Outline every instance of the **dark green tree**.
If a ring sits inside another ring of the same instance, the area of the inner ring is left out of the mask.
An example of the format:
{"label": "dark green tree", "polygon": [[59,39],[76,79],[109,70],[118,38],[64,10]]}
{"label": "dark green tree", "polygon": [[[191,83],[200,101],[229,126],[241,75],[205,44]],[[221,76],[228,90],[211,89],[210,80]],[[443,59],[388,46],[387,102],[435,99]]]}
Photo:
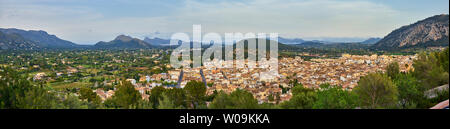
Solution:
{"label": "dark green tree", "polygon": [[158,109],[181,109],[181,107],[177,106],[173,100],[167,95],[165,94],[167,93],[162,93],[161,98],[160,100],[159,98],[159,102]]}
{"label": "dark green tree", "polygon": [[117,90],[111,99],[111,103],[113,104],[114,108],[124,108],[124,109],[132,107],[136,107],[141,100],[142,102],[142,98],[139,92],[140,91],[137,91],[131,83],[127,81],[124,81],[123,84],[118,86]]}
{"label": "dark green tree", "polygon": [[358,102],[357,101],[358,97],[352,92],[345,90],[340,87],[336,86],[332,86],[328,84],[323,84],[321,85],[320,86],[320,90],[317,90],[316,95],[317,95],[317,99],[315,103],[314,104],[313,108],[318,109],[353,109],[357,107],[358,106]]}
{"label": "dark green tree", "polygon": [[26,76],[22,76],[18,74],[15,70],[8,68],[0,68],[0,108],[15,109],[70,109],[74,109],[87,108],[87,104],[79,100],[76,96],[72,95],[59,95],[54,91],[45,86],[44,83],[40,82],[36,85],[32,85],[30,81],[26,79]]}
{"label": "dark green tree", "polygon": [[164,92],[165,95],[174,103],[176,107],[187,107],[186,104],[186,94],[184,90],[179,88],[173,88],[171,89],[166,89]]}
{"label": "dark green tree", "polygon": [[16,107],[17,106],[20,109],[55,109],[64,108],[56,96],[53,92],[49,92],[46,90],[42,88],[32,88],[26,92],[26,96],[25,96],[18,98]]}
{"label": "dark green tree", "polygon": [[149,99],[152,104],[153,104],[153,108],[157,108],[159,104],[159,100],[160,100],[162,96],[161,96],[163,92],[165,92],[166,89],[164,87],[160,86],[155,86],[157,87],[153,87],[150,93],[150,95]]}
{"label": "dark green tree", "polygon": [[415,77],[410,74],[402,74],[398,76],[396,80],[394,80],[395,85],[398,87],[398,93],[399,91],[398,97],[400,105],[399,106],[404,109],[409,108],[429,108],[426,103],[426,99],[424,94],[425,90],[425,89]]}
{"label": "dark green tree", "polygon": [[393,62],[389,64],[386,69],[386,72],[389,77],[391,77],[391,79],[396,79],[397,76],[400,72],[400,70],[398,62]]}
{"label": "dark green tree", "polygon": [[81,90],[79,91],[80,95],[79,98],[82,100],[86,100],[91,103],[100,104],[101,102],[101,98],[94,92],[93,91],[91,88],[84,87],[79,89]]}
{"label": "dark green tree", "polygon": [[358,87],[354,88],[354,92],[359,96],[361,101],[360,101],[363,107],[361,108],[389,108],[394,107],[397,101],[398,92],[397,87],[396,87],[388,76],[384,74],[378,73],[371,73],[366,76],[362,77],[358,83]]}
{"label": "dark green tree", "polygon": [[269,101],[273,102],[275,99],[275,98],[273,94],[269,94],[268,98],[268,102]]}
{"label": "dark green tree", "polygon": [[291,89],[292,95],[293,95],[291,99],[280,104],[280,107],[286,109],[312,109],[315,101],[317,100],[317,96],[314,89],[306,88],[301,84],[297,84],[296,86]]}
{"label": "dark green tree", "polygon": [[189,82],[188,82],[184,88],[184,89],[186,92],[186,94],[187,100],[192,107],[193,108],[195,108],[200,105],[204,105],[205,103],[204,99],[205,99],[206,92],[206,88],[202,82],[196,81],[191,81]]}
{"label": "dark green tree", "polygon": [[259,108],[258,102],[253,96],[250,92],[244,90],[238,89],[236,89],[236,90],[229,94],[229,95],[223,92],[219,92],[218,94],[212,102],[210,103],[209,108],[216,109],[255,109]]}
{"label": "dark green tree", "polygon": [[447,71],[446,73],[443,67],[442,68],[438,59],[438,57],[439,53],[438,53],[433,52],[428,54],[426,53],[420,53],[417,60],[414,60],[413,64],[414,70],[413,74],[422,84],[424,86],[428,89],[434,88],[444,84],[448,84],[449,80],[449,75]]}
{"label": "dark green tree", "polygon": [[64,101],[62,101],[62,105],[63,104],[65,109],[88,109],[89,107],[89,103],[85,102],[86,101],[81,101],[78,97],[72,94],[68,94],[64,96]]}
{"label": "dark green tree", "polygon": [[445,71],[448,73],[449,73],[449,47],[447,47],[444,51],[440,52],[439,57],[439,61],[441,66],[444,70]]}
{"label": "dark green tree", "polygon": [[25,76],[20,75],[14,70],[8,67],[0,67],[0,108],[12,109],[16,109],[19,108],[17,104],[18,100],[19,99],[26,96],[26,93],[34,87],[26,78]]}

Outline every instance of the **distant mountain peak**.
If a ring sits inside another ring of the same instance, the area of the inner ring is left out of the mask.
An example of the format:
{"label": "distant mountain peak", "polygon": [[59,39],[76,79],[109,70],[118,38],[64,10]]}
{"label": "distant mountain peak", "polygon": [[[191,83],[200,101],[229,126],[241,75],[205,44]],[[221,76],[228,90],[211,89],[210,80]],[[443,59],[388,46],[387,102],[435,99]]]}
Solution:
{"label": "distant mountain peak", "polygon": [[370,37],[372,38],[368,38],[367,40],[360,42],[363,44],[375,44],[381,40],[381,38],[377,37]]}
{"label": "distant mountain peak", "polygon": [[278,40],[278,42],[285,44],[300,44],[306,41],[302,40],[304,39],[296,38],[290,39],[288,38],[279,37]]}
{"label": "distant mountain peak", "polygon": [[121,49],[122,48],[151,48],[152,46],[146,42],[136,38],[134,38],[130,36],[122,35],[118,35],[114,40],[107,42],[103,42],[103,41],[96,43],[98,44],[93,45],[98,48],[117,48]]}
{"label": "distant mountain peak", "polygon": [[128,42],[134,39],[130,36],[122,35],[120,35],[118,36],[113,40],[118,40],[126,42]]}
{"label": "distant mountain peak", "polygon": [[145,37],[144,40],[149,39],[149,40],[153,39],[162,40],[166,40],[161,38],[155,37],[151,38],[147,37]]}
{"label": "distant mountain peak", "polygon": [[164,39],[156,37],[152,38],[145,37],[144,40],[146,42],[154,46],[166,46],[170,45],[170,40],[166,39]]}

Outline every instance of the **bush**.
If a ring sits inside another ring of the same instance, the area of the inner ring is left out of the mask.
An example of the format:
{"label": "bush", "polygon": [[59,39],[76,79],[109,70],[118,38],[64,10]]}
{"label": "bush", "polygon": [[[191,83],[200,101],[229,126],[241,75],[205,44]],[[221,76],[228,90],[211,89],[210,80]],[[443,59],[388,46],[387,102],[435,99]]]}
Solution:
{"label": "bush", "polygon": [[257,101],[250,92],[244,90],[238,89],[236,89],[236,90],[229,94],[229,95],[223,92],[219,92],[218,94],[209,106],[210,108],[215,109],[255,109],[259,108],[258,102]]}

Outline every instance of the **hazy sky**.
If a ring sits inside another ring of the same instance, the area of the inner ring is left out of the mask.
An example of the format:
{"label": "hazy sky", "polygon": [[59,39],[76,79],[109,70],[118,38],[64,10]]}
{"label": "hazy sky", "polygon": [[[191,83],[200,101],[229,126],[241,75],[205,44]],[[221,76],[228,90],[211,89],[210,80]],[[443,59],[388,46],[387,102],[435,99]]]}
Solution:
{"label": "hazy sky", "polygon": [[350,37],[354,38],[383,37],[393,30],[402,26],[407,25],[431,16],[445,13],[449,14],[449,0],[226,0],[122,0],[0,0],[0,28],[14,28],[30,30],[44,30],[61,38],[81,44],[93,44],[99,41],[108,41],[120,34],[124,34],[142,38],[146,36],[168,38],[173,32],[192,32],[192,24],[202,24],[202,32],[215,32],[221,34],[228,32],[252,32],[277,33],[281,36],[291,38],[320,39],[324,37]]}

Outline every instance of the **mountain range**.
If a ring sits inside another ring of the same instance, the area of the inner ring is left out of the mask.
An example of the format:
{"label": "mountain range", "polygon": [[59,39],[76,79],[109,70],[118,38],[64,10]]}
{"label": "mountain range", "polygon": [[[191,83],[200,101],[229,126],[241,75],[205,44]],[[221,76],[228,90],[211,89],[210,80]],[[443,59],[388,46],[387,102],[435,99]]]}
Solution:
{"label": "mountain range", "polygon": [[[49,34],[47,32],[40,30],[22,30],[13,28],[5,29],[0,28],[0,49],[40,49],[44,48],[48,49],[57,48],[83,48],[106,49],[115,48],[119,49],[126,48],[150,48],[170,46],[170,40],[158,38],[144,38],[144,40],[123,35],[117,36],[114,40],[107,42],[102,41],[97,43],[94,45],[78,45],[72,42],[58,38],[57,36]],[[370,45],[373,49],[401,49],[413,47],[445,46],[449,45],[449,14],[444,14],[427,18],[410,25],[407,25],[393,31],[383,38],[370,38],[361,42],[346,43],[349,45],[356,46],[362,46],[356,44],[361,44],[364,46]],[[321,46],[329,44],[340,44],[335,42],[314,40],[309,41],[298,38],[291,39],[287,38],[279,37],[278,42],[282,44],[293,46]]]}
{"label": "mountain range", "polygon": [[278,38],[278,42],[280,42],[284,44],[300,44],[304,42],[305,42],[305,40],[297,38],[291,39],[280,37]]}
{"label": "mountain range", "polygon": [[144,41],[150,44],[150,45],[157,46],[170,46],[170,40],[158,38],[157,37],[155,38],[151,38],[145,37],[143,41]]}
{"label": "mountain range", "polygon": [[[35,31],[36,30],[31,30],[27,31],[13,28],[7,29],[1,29],[0,27],[0,32],[11,35],[12,34],[17,35],[19,35],[23,38],[34,43],[36,45],[41,48],[71,48],[78,47],[78,45],[69,41],[64,40],[59,38],[54,35],[51,35],[46,32],[41,30]],[[27,44],[22,44],[25,45]]]}
{"label": "mountain range", "polygon": [[16,34],[7,34],[0,31],[0,49],[6,49],[13,50],[22,49],[29,50],[38,49],[41,47],[38,45],[34,42],[26,39],[21,36],[22,35]]}
{"label": "mountain range", "polygon": [[363,44],[375,44],[381,40],[381,38],[370,38],[362,42],[359,43]]}

